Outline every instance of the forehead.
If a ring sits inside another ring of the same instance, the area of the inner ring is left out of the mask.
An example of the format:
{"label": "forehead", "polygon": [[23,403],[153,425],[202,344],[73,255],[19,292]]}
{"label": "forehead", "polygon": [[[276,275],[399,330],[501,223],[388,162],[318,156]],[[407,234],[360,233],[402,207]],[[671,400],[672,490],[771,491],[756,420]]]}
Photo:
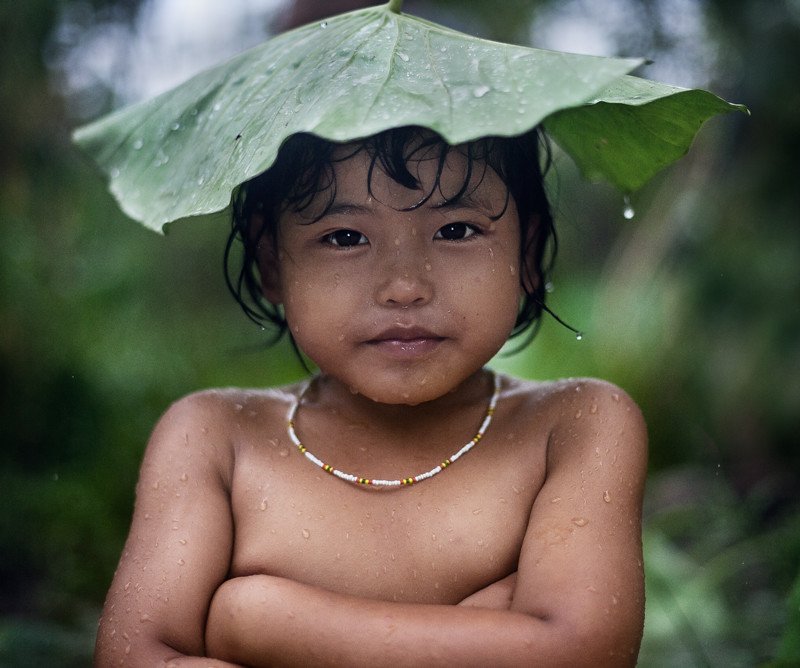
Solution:
{"label": "forehead", "polygon": [[366,200],[370,197],[398,209],[414,207],[424,200],[436,205],[453,200],[466,199],[477,201],[494,210],[502,209],[508,193],[506,185],[484,159],[469,157],[468,149],[463,146],[450,147],[439,143],[426,145],[421,139],[403,148],[403,164],[414,182],[401,183],[393,170],[403,165],[387,165],[384,156],[376,155],[373,151],[354,145],[344,145],[334,150],[332,165],[336,189],[335,200],[348,199]]}

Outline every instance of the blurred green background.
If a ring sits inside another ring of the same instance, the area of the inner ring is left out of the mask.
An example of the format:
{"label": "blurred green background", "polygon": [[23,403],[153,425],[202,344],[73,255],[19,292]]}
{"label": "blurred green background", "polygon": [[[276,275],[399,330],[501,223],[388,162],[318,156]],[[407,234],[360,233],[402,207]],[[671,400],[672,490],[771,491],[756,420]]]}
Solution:
{"label": "blurred green background", "polygon": [[[634,220],[624,220],[622,196],[605,186],[584,183],[566,160],[557,159],[552,181],[562,241],[551,304],[557,313],[586,334],[581,341],[549,318],[534,343],[519,353],[497,357],[496,368],[534,379],[593,374],[619,383],[640,402],[651,429],[651,462],[645,513],[647,616],[640,666],[800,666],[800,502],[798,439],[800,428],[800,88],[800,3],[796,0],[506,0],[499,4],[472,0],[407,1],[406,10],[492,38],[607,55],[644,55],[656,61],[641,74],[680,85],[707,87],[730,100],[748,104],[753,116],[731,115],[708,122],[688,156],[633,196]],[[204,386],[278,384],[303,373],[286,346],[265,347],[266,334],[245,319],[224,289],[221,256],[227,229],[209,224],[175,225],[163,239],[120,215],[95,171],[68,143],[71,128],[184,72],[161,48],[191,68],[203,57],[219,59],[323,6],[326,14],[349,2],[177,2],[155,32],[158,0],[27,0],[0,4],[0,488],[0,666],[88,666],[96,621],[127,530],[138,465],[150,428],[173,399]],[[213,5],[239,6],[240,18],[206,36],[195,16]]]}

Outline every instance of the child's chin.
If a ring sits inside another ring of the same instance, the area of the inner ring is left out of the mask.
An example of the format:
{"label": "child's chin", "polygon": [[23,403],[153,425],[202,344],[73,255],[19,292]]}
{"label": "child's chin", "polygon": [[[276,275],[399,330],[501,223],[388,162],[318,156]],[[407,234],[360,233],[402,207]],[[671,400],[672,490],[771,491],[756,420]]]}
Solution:
{"label": "child's chin", "polygon": [[357,389],[360,394],[378,403],[397,405],[414,406],[437,399],[446,394],[452,389],[449,385],[443,387],[441,382],[428,378],[416,379],[406,383],[399,383],[393,386],[367,387]]}

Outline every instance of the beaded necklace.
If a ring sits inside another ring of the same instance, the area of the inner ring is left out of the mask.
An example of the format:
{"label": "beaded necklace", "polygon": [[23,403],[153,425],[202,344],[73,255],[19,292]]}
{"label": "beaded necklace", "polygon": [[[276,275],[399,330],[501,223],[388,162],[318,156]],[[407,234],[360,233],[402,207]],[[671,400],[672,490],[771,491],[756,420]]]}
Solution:
{"label": "beaded necklace", "polygon": [[432,469],[414,476],[396,480],[369,479],[341,471],[328,464],[324,463],[306,448],[299,439],[294,428],[294,421],[300,404],[311,383],[307,384],[289,408],[287,420],[287,433],[290,439],[307,459],[328,473],[348,482],[358,485],[388,487],[408,486],[434,476],[453,463],[472,448],[480,441],[491,422],[500,393],[500,378],[493,373],[494,390],[481,426],[475,436],[454,454]]}

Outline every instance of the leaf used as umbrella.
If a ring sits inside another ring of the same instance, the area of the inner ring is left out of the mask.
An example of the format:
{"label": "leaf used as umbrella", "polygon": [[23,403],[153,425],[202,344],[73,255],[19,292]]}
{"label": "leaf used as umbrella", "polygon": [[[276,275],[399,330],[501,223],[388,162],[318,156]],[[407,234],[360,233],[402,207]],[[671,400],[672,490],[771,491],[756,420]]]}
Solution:
{"label": "leaf used as umbrella", "polygon": [[399,12],[397,3],[358,10],[282,34],[153,99],[118,111],[75,131],[74,140],[97,162],[109,180],[109,188],[126,214],[157,232],[173,220],[225,211],[237,186],[272,166],[282,142],[301,131],[343,143],[391,128],[412,125],[431,128],[453,144],[491,135],[513,137],[541,123],[561,147],[574,158],[589,179],[606,179],[626,192],[637,188],[657,171],[686,152],[699,126],[712,115],[742,108],[704,91],[680,89],[626,75],[644,61],[559,53],[481,40]]}

